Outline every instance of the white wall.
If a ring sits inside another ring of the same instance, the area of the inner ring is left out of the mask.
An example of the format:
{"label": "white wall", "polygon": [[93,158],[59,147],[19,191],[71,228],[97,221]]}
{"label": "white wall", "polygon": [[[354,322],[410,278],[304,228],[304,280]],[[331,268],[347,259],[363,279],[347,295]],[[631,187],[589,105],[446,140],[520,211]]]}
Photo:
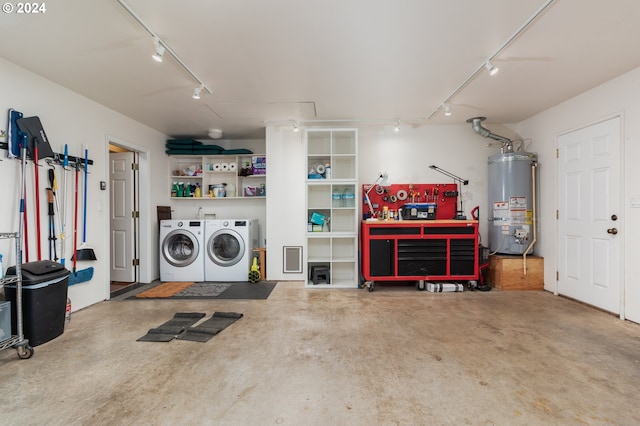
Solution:
{"label": "white wall", "polygon": [[305,246],[306,221],[305,200],[305,173],[306,165],[303,139],[304,131],[295,132],[289,127],[278,127],[268,126],[266,132],[267,178],[266,177],[267,195],[266,216],[268,223],[266,235],[267,245],[267,279],[272,280],[304,280],[303,274],[283,273],[283,246]]}
{"label": "white wall", "polygon": [[631,199],[640,197],[640,169],[636,163],[640,158],[640,67],[563,103],[547,110],[518,124],[517,129],[521,136],[532,139],[533,150],[539,152],[540,170],[540,191],[542,195],[539,200],[540,215],[539,254],[544,257],[545,281],[545,289],[555,291],[556,250],[555,213],[556,208],[557,184],[555,151],[557,144],[557,136],[568,131],[583,127],[617,115],[622,116],[623,202],[619,215],[620,219],[618,228],[622,231],[618,236],[623,239],[624,254],[622,262],[624,285],[625,314],[627,318],[640,323],[640,285],[638,279],[640,272],[640,241],[637,237],[640,233],[640,209],[631,207]]}
{"label": "white wall", "polygon": [[[453,183],[452,179],[427,167],[432,164],[470,181],[468,185],[463,187],[462,192],[465,214],[471,219],[470,211],[476,206],[480,206],[480,228],[481,238],[488,243],[487,226],[487,179],[488,175],[487,160],[489,156],[499,152],[499,147],[487,147],[488,141],[473,132],[470,125],[424,125],[419,127],[404,126],[400,132],[393,132],[393,126],[359,126],[359,143],[358,147],[359,161],[359,186],[372,183],[380,172],[388,172],[390,183]],[[282,246],[304,246],[306,225],[304,181],[306,175],[304,151],[303,130],[295,134],[289,126],[267,127],[267,151],[269,166],[267,185],[270,189],[267,201],[267,217],[269,225],[267,232],[268,276],[270,280],[302,280],[306,278],[301,274],[282,274]],[[511,130],[500,127],[493,130],[497,133],[513,137]]]}
{"label": "white wall", "polygon": [[[12,107],[27,116],[39,116],[54,152],[62,152],[63,144],[68,144],[70,155],[83,156],[84,145],[88,146],[90,159],[94,162],[89,168],[87,226],[87,243],[95,251],[98,261],[78,262],[78,271],[93,266],[94,274],[91,281],[71,286],[69,293],[75,310],[106,299],[109,292],[109,236],[108,232],[109,214],[109,191],[99,191],[99,181],[109,182],[107,163],[107,135],[146,150],[146,157],[151,173],[165,174],[167,169],[164,148],[166,136],[88,99],[0,58],[0,112],[0,128],[7,129],[7,110]],[[141,219],[142,233],[146,240],[141,242],[146,259],[141,266],[141,281],[147,282],[157,276],[157,231],[155,205],[164,204],[162,197],[166,180],[151,179],[141,190],[146,192],[145,205],[141,207],[141,213],[152,214]],[[7,159],[1,151],[0,174],[2,201],[0,208],[0,231],[7,232],[18,231],[19,201],[20,161]],[[48,221],[44,191],[48,184],[45,162],[41,162],[40,176],[41,230],[42,258],[48,258]],[[29,162],[27,174],[30,260],[36,260],[35,251],[36,244],[33,187],[33,163]],[[70,260],[73,250],[73,173],[68,173],[66,253],[67,267],[71,266]],[[0,252],[8,256],[3,263],[5,267],[15,264],[16,259],[8,241],[0,241]],[[56,170],[59,186],[63,179],[61,168],[57,166]],[[82,220],[79,220],[78,243],[82,238]]]}

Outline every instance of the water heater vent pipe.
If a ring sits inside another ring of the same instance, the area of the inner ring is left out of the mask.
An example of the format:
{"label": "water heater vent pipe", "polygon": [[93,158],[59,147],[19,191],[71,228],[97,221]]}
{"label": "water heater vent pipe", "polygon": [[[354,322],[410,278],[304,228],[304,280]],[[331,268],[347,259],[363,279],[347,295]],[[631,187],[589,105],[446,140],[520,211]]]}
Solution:
{"label": "water heater vent pipe", "polygon": [[472,129],[477,133],[483,137],[492,139],[497,141],[502,142],[502,153],[507,152],[513,152],[513,141],[510,139],[493,133],[486,128],[481,125],[482,121],[486,120],[486,117],[472,117],[465,121],[472,124]]}

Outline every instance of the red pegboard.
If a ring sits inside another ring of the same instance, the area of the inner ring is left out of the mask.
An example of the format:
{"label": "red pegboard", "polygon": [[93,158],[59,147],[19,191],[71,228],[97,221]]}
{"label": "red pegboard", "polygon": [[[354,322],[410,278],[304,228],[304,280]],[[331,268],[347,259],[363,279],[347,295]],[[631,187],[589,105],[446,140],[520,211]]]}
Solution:
{"label": "red pegboard", "polygon": [[[436,203],[436,219],[453,219],[456,215],[458,199],[458,185],[454,183],[439,184],[431,184],[423,183],[419,184],[392,184],[384,187],[377,185],[368,193],[374,210],[377,214],[383,210],[386,205],[390,211],[396,211],[405,204],[416,203]],[[364,218],[369,217],[370,211],[366,201],[366,192],[371,185],[365,183],[362,187],[362,210]],[[401,200],[404,194],[406,194],[406,199]]]}

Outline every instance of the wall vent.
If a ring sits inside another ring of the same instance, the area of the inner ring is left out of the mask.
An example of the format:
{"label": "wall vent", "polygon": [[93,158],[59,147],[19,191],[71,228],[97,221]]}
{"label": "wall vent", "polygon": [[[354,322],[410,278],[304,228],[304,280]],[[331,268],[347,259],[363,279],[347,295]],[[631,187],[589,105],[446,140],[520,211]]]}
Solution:
{"label": "wall vent", "polygon": [[302,273],[302,246],[283,246],[283,273]]}

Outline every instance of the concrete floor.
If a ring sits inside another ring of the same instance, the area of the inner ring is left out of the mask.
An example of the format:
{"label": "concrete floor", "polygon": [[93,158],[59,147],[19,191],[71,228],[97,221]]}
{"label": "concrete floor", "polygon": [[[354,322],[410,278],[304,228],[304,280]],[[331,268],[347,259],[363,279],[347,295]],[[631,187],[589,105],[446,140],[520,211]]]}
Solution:
{"label": "concrete floor", "polygon": [[[36,348],[34,357],[21,361],[13,349],[0,352],[0,422],[4,425],[297,425],[554,425],[635,425],[640,424],[640,326],[547,292],[500,292],[428,293],[406,286],[377,286],[375,291],[304,289],[302,283],[279,283],[268,300],[171,300],[107,301],[74,313],[63,335]],[[203,312],[228,311],[242,312],[244,317],[206,343],[173,340],[168,343],[135,342],[148,331],[171,318],[178,310]]]}

